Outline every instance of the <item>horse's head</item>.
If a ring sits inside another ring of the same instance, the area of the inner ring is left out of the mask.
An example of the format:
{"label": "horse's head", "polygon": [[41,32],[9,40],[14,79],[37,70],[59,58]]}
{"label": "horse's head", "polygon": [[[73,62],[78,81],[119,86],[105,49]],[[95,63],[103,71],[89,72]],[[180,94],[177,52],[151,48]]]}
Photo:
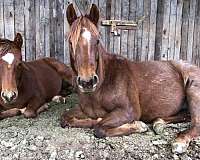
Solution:
{"label": "horse's head", "polygon": [[23,41],[22,37],[18,32],[17,35],[15,37],[14,41],[12,41],[5,39],[0,39],[0,69],[1,89],[1,96],[5,103],[11,103],[15,101],[18,96],[18,91],[17,87],[20,77],[20,73],[21,69],[20,69],[23,63],[21,60],[22,60],[21,49]]}
{"label": "horse's head", "polygon": [[76,75],[76,80],[78,87],[81,92],[94,92],[97,87],[99,83],[99,75],[98,71],[100,60],[100,56],[98,51],[99,39],[100,38],[98,28],[97,28],[99,17],[99,11],[96,5],[93,4],[90,10],[90,13],[83,16],[77,17],[75,10],[72,4],[70,4],[67,9],[67,19],[71,29],[69,35],[69,41],[70,55],[71,65],[73,70]]}

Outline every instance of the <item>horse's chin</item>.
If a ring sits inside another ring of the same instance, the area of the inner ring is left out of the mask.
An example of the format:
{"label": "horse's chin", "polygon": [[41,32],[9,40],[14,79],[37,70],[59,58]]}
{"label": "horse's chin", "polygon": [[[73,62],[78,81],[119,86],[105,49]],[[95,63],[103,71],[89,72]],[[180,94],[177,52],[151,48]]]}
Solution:
{"label": "horse's chin", "polygon": [[86,88],[79,87],[80,92],[83,93],[92,93],[96,91],[97,86],[94,87],[90,89],[86,89]]}

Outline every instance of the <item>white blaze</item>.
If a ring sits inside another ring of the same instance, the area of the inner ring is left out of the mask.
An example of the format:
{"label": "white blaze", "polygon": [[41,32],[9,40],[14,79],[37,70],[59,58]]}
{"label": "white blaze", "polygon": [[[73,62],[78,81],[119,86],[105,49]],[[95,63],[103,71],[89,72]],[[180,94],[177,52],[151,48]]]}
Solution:
{"label": "white blaze", "polygon": [[91,39],[91,33],[85,28],[84,27],[84,32],[82,34],[83,39],[84,38],[89,42]]}
{"label": "white blaze", "polygon": [[8,53],[1,58],[10,65],[13,63],[14,59],[14,54],[12,53]]}

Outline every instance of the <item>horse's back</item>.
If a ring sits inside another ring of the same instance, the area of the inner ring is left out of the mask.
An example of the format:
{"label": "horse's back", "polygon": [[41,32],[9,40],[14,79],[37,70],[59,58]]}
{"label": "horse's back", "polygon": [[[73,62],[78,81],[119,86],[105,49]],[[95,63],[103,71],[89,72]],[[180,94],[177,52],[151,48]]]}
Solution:
{"label": "horse's back", "polygon": [[34,77],[35,76],[38,86],[38,88],[43,94],[48,99],[55,95],[59,94],[59,93],[61,89],[62,83],[62,79],[61,77],[56,70],[45,62],[44,59],[39,59],[41,60],[36,60],[31,62],[27,62],[28,67],[31,71],[31,73]]}
{"label": "horse's back", "polygon": [[171,61],[152,61],[148,62],[134,63],[133,67],[134,75],[139,91],[140,99],[140,103],[142,111],[142,119],[146,121],[151,121],[155,119],[155,118],[172,116],[176,114],[182,109],[182,105],[184,101],[185,97],[185,95],[183,79],[182,75],[180,73],[172,63]]}

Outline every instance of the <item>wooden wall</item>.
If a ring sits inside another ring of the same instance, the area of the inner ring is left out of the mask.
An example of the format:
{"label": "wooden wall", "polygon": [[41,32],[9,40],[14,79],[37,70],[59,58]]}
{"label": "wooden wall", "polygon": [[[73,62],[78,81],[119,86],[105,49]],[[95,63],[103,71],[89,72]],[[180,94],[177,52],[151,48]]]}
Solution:
{"label": "wooden wall", "polygon": [[[108,50],[137,61],[152,60],[183,59],[195,63],[200,66],[200,0],[90,0],[90,2],[95,3],[99,6],[101,13],[101,20],[110,19],[136,20],[143,16],[145,16],[143,23],[139,26],[137,30],[120,30],[120,36],[113,36],[110,32],[110,28],[101,26],[100,27],[103,42]],[[24,59],[31,60],[46,56],[53,56],[66,63],[69,63],[68,46],[65,36],[69,29],[66,19],[66,8],[69,2],[75,2],[72,0],[0,0],[0,38],[6,38],[13,39],[15,32],[21,32],[24,38],[23,53]]]}

